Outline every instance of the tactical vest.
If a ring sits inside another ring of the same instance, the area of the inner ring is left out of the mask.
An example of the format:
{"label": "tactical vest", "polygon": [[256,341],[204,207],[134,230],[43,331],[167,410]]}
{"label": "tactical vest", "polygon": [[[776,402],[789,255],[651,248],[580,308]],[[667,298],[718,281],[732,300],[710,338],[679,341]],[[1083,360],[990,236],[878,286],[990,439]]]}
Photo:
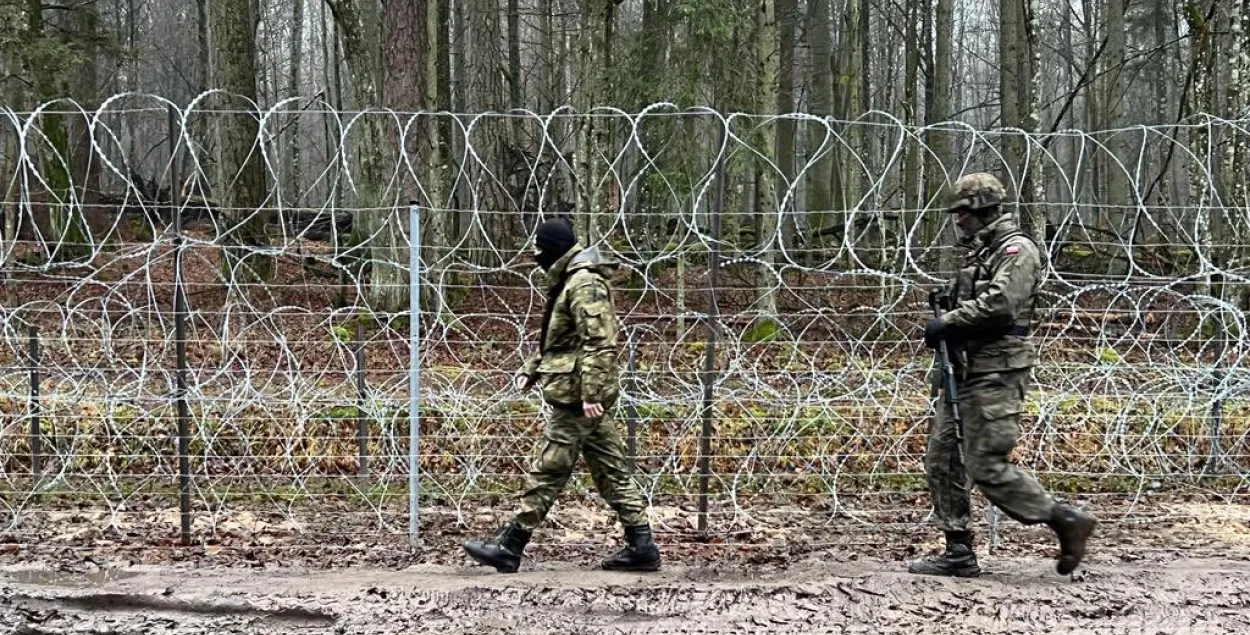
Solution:
{"label": "tactical vest", "polygon": [[[969,372],[993,372],[1031,367],[1035,362],[1035,351],[1028,337],[1037,297],[1036,282],[1031,295],[1030,306],[1010,324],[991,329],[982,329],[959,338],[954,347],[958,360],[957,365]],[[1029,234],[1017,228],[1012,230],[997,238],[991,243],[978,249],[965,259],[965,266],[958,272],[952,292],[957,302],[973,299],[984,292],[992,278],[992,264],[999,251],[1008,241],[1021,236],[1026,237],[1036,248],[1037,244]]]}

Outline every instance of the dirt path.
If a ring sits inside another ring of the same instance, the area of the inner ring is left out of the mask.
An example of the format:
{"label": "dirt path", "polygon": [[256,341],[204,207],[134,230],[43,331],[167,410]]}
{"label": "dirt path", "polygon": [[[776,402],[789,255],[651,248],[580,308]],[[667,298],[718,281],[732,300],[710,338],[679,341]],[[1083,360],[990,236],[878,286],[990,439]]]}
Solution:
{"label": "dirt path", "polygon": [[673,566],[656,575],[615,574],[558,564],[504,576],[482,568],[423,565],[403,570],[350,569],[341,571],[278,569],[136,567],[111,573],[65,574],[12,566],[1,570],[0,631],[33,635],[60,633],[126,634],[151,633],[466,633],[755,633],[806,632],[885,633],[1250,633],[1250,562],[1225,560],[1178,560],[1154,567],[1143,563],[1093,565],[1079,581],[1056,575],[1049,559],[985,559],[986,576],[971,581],[908,576],[899,563],[871,561],[824,566],[808,560],[787,570],[762,573]]}

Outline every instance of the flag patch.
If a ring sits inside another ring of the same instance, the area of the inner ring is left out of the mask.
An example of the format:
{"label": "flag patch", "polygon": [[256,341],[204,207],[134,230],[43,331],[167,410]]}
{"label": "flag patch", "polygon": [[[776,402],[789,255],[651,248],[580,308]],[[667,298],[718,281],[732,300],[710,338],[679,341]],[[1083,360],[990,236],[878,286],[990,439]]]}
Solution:
{"label": "flag patch", "polygon": [[1013,255],[1019,252],[1019,245],[1009,245],[1004,249],[1004,254],[1009,255]]}

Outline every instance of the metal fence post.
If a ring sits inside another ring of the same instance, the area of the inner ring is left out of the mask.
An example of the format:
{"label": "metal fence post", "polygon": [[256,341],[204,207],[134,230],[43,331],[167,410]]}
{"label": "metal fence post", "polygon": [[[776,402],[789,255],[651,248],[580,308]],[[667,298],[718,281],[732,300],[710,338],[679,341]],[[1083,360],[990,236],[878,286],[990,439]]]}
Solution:
{"label": "metal fence post", "polygon": [[410,260],[409,293],[410,297],[410,354],[409,387],[409,535],[410,547],[414,548],[418,546],[419,464],[418,456],[419,444],[419,390],[420,359],[419,350],[420,300],[420,284],[419,279],[421,242],[420,237],[419,208],[414,200],[409,206]]}
{"label": "metal fence post", "polygon": [[30,427],[31,468],[33,479],[40,480],[43,474],[42,437],[41,427],[40,382],[39,368],[40,362],[40,353],[38,327],[32,324],[29,328],[29,343],[28,347],[30,386],[30,412],[31,416]]}
{"label": "metal fence post", "polygon": [[365,363],[363,329],[359,316],[356,321],[354,332],[355,346],[354,355],[357,395],[357,427],[359,451],[359,463],[358,472],[361,477],[369,475],[368,460],[368,425],[365,413],[366,390]]}
{"label": "metal fence post", "polygon": [[706,318],[707,331],[706,352],[702,377],[703,381],[702,426],[700,437],[698,519],[698,532],[705,535],[708,530],[708,499],[711,470],[710,462],[714,404],[713,391],[715,380],[715,352],[719,327],[718,300],[719,264],[719,246],[725,187],[725,163],[724,146],[727,135],[727,122],[722,121],[723,126],[720,132],[720,149],[715,170],[716,188],[710,222],[711,242],[708,258],[709,284],[709,306]]}
{"label": "metal fence post", "polygon": [[176,356],[176,381],[177,441],[179,468],[179,488],[181,539],[184,544],[189,544],[191,539],[191,515],[189,449],[189,410],[187,402],[187,361],[185,327],[187,309],[185,299],[182,264],[184,241],[182,234],[180,193],[177,163],[177,141],[175,121],[175,108],[171,105],[168,110],[168,126],[171,174],[171,213],[174,229],[175,260],[174,271],[175,336]]}

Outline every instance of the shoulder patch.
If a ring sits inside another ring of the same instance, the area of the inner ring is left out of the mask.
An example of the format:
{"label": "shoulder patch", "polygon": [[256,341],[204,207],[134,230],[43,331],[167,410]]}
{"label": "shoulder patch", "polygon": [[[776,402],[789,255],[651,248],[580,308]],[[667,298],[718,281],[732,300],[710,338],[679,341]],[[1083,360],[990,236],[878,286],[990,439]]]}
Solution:
{"label": "shoulder patch", "polygon": [[1013,255],[1018,253],[1020,249],[1018,244],[1011,244],[1005,248],[1003,253],[1006,255]]}

